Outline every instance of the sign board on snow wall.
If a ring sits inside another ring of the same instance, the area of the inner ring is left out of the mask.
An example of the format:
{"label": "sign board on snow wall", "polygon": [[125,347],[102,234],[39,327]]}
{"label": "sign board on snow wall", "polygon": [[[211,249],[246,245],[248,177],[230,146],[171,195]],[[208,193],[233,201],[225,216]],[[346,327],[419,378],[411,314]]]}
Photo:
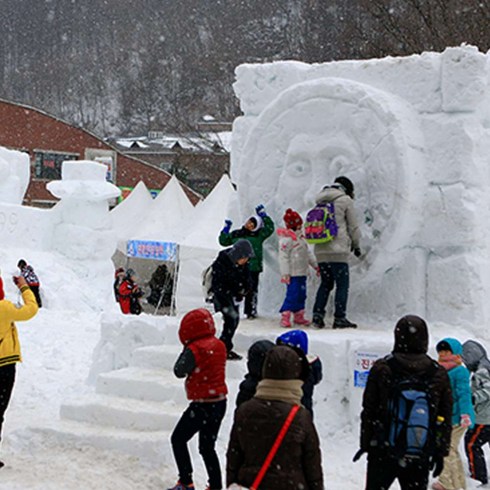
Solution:
{"label": "sign board on snow wall", "polygon": [[371,368],[374,362],[385,355],[379,352],[355,351],[354,376],[354,387],[365,388],[368,376]]}

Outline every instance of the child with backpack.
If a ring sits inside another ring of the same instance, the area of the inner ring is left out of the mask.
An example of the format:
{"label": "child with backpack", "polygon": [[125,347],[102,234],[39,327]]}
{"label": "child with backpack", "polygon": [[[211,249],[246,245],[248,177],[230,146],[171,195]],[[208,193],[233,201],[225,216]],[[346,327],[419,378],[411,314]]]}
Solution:
{"label": "child with backpack", "polygon": [[190,404],[182,415],[171,436],[171,443],[179,474],[179,482],[169,490],[189,490],[194,489],[192,474],[193,470],[187,445],[189,440],[197,433],[199,434],[199,451],[202,456],[209,478],[208,490],[222,489],[222,477],[219,460],[215,450],[216,439],[226,410],[227,387],[225,381],[226,348],[222,341],[215,337],[216,330],[212,314],[203,308],[190,311],[182,318],[179,329],[179,338],[184,348],[174,366],[174,373],[179,378],[186,378],[185,387]]}
{"label": "child with backpack", "polygon": [[459,454],[458,447],[461,439],[468,428],[474,425],[475,416],[471,398],[469,370],[462,364],[463,347],[457,339],[451,338],[445,338],[436,345],[440,364],[448,371],[453,399],[451,443],[449,455],[444,459],[444,469],[439,478],[432,486],[433,490],[466,490],[466,480],[463,465]]}
{"label": "child with backpack", "polygon": [[472,399],[475,412],[475,426],[468,429],[465,435],[465,449],[471,478],[480,482],[482,489],[486,487],[490,488],[483,446],[490,443],[490,361],[484,348],[481,344],[473,340],[468,340],[463,345],[463,360],[468,370],[472,373],[471,382]]}
{"label": "child with backpack", "polygon": [[313,418],[313,398],[314,386],[320,383],[322,379],[322,364],[319,356],[308,354],[308,346],[309,342],[308,335],[303,330],[291,330],[279,336],[276,340],[276,345],[286,345],[295,349],[299,349],[306,358],[308,362],[308,372],[302,387],[303,395],[301,402],[304,407],[310,412]]}
{"label": "child with backpack", "polygon": [[307,284],[308,265],[311,265],[319,274],[318,264],[304,237],[302,230],[303,221],[300,215],[295,211],[288,208],[283,217],[286,228],[280,228],[276,231],[279,237],[279,262],[281,277],[281,281],[287,285],[286,296],[284,301],[280,309],[281,315],[280,325],[287,328],[291,327],[291,315],[292,313],[294,324],[308,326],[311,322],[305,318],[305,308]]}

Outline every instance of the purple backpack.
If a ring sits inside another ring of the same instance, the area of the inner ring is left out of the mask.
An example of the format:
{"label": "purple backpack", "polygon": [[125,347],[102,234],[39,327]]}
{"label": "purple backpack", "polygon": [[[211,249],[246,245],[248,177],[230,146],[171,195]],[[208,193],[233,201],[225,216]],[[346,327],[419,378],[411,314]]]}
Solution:
{"label": "purple backpack", "polygon": [[321,203],[307,212],[304,228],[305,232],[305,238],[308,243],[313,244],[326,243],[334,239],[338,233],[338,226],[335,219],[335,209],[333,202]]}

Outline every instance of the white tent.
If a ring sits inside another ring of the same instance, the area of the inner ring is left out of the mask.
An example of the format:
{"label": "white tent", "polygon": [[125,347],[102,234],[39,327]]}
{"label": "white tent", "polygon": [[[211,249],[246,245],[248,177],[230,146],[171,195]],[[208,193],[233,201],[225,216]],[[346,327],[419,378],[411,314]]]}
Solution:
{"label": "white tent", "polygon": [[180,243],[188,233],[193,220],[194,207],[185,193],[176,177],[172,176],[168,183],[153,201],[147,212],[146,217],[140,216],[139,220],[145,219],[141,225],[131,234],[130,238],[134,239],[143,240],[166,241]]}
{"label": "white tent", "polygon": [[132,236],[137,226],[147,214],[149,209],[153,202],[153,199],[144,182],[140,181],[126,199],[125,199],[109,212],[112,220],[113,228],[117,236],[118,242],[125,241]]}
{"label": "white tent", "polygon": [[224,174],[219,182],[203,202],[196,207],[193,219],[194,228],[181,243],[179,256],[180,260],[176,294],[176,308],[178,312],[184,312],[191,309],[205,306],[201,285],[201,275],[203,270],[212,263],[221,248],[218,242],[218,236],[225,220],[228,216],[228,208],[236,197],[236,193],[228,176]]}

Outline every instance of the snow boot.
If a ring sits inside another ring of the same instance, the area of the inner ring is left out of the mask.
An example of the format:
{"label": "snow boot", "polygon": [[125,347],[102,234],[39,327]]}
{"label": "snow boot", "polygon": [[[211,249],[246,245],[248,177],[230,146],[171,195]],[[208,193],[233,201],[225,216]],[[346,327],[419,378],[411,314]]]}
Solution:
{"label": "snow boot", "polygon": [[300,325],[307,326],[311,324],[310,320],[309,320],[304,317],[305,314],[305,310],[301,310],[299,311],[294,313],[294,322],[295,324]]}
{"label": "snow boot", "polygon": [[188,484],[190,485],[186,485],[182,484],[179,480],[176,485],[168,489],[169,490],[194,490],[195,488],[193,483]]}
{"label": "snow boot", "polygon": [[235,352],[231,350],[227,352],[227,360],[242,360],[243,358],[242,356]]}
{"label": "snow boot", "polygon": [[343,317],[345,318],[335,318],[334,320],[333,327],[334,329],[353,328],[357,328],[357,324],[350,322],[347,318]]}
{"label": "snow boot", "polygon": [[281,319],[280,324],[282,327],[289,328],[291,327],[291,320],[290,322],[291,311],[283,311],[281,314]]}
{"label": "snow boot", "polygon": [[313,319],[312,327],[314,328],[321,329],[325,328],[325,324],[323,318],[319,316],[315,316],[314,314]]}

